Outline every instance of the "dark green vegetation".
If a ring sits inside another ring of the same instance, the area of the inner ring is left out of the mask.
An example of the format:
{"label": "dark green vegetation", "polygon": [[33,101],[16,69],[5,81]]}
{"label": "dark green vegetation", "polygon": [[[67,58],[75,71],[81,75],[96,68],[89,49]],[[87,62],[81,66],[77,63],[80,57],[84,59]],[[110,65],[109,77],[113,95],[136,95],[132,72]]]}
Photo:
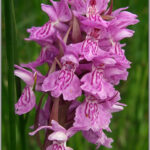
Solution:
{"label": "dark green vegetation", "polygon": [[[23,116],[19,116],[12,114],[14,109],[10,107],[13,106],[13,102],[18,100],[15,95],[19,95],[20,92],[14,93],[15,88],[13,88],[14,80],[12,76],[13,66],[12,62],[26,63],[35,60],[40,52],[40,46],[34,42],[30,42],[24,41],[24,38],[29,36],[26,29],[32,26],[40,26],[44,24],[48,19],[47,15],[41,11],[40,3],[48,3],[48,0],[29,0],[31,1],[23,0],[14,0],[15,15],[16,29],[16,36],[15,33],[15,27],[13,15],[11,7],[11,3],[7,0],[3,0],[2,5],[2,150],[15,150],[15,144],[16,146],[16,150],[24,150],[31,149],[38,150],[38,148],[34,137],[29,137],[28,132],[30,131],[29,127],[34,123],[35,108],[28,114]],[[112,150],[148,150],[148,1],[144,0],[143,1],[139,0],[133,1],[135,0],[114,0],[114,4],[115,8],[129,6],[129,11],[138,14],[140,22],[136,25],[130,28],[135,30],[135,34],[133,38],[124,40],[127,44],[125,48],[127,57],[132,63],[132,67],[129,71],[129,76],[127,81],[121,81],[120,85],[116,87],[121,92],[122,102],[128,104],[122,112],[118,113],[114,113],[111,124],[112,133],[106,134],[114,139],[114,141]],[[84,139],[79,132],[78,134],[71,138],[67,145],[71,146],[76,150],[94,150],[95,146],[91,144],[84,140]],[[39,69],[46,73],[47,69],[46,64]],[[10,5],[6,4],[6,13],[4,10],[4,1],[7,1]],[[37,92],[37,101],[38,103],[40,98],[41,92],[39,95]],[[21,81],[21,88],[22,90],[25,84]],[[7,16],[6,20],[7,26],[5,26],[5,22],[4,17]],[[100,150],[105,150],[108,148],[101,147]],[[15,142],[15,131],[16,133],[16,145]],[[14,58],[12,57],[14,52]],[[17,80],[18,87],[19,85]],[[19,87],[16,88],[20,89]]]}

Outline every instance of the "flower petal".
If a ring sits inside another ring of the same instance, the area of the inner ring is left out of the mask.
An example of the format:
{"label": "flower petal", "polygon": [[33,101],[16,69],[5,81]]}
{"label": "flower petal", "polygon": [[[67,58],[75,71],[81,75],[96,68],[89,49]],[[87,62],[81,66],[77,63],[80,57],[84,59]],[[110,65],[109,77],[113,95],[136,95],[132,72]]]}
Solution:
{"label": "flower petal", "polygon": [[32,86],[34,82],[34,77],[33,73],[17,65],[15,65],[15,68],[17,68],[14,72],[15,75],[23,80],[27,85]]}
{"label": "flower petal", "polygon": [[50,21],[46,23],[42,26],[40,27],[33,27],[29,29],[27,29],[27,32],[31,33],[30,34],[29,38],[24,39],[27,40],[32,40],[37,42],[42,45],[44,39],[45,42],[46,40],[50,42],[50,40],[48,38],[54,34],[55,30],[52,25]]}
{"label": "flower petal", "polygon": [[67,141],[67,137],[65,133],[64,132],[56,131],[58,132],[54,132],[48,136],[48,139],[51,141],[55,141],[53,140],[63,142]]}
{"label": "flower petal", "polygon": [[31,87],[25,87],[23,92],[20,98],[16,104],[15,105],[15,113],[19,115],[21,115],[27,113],[32,110],[35,105],[35,97],[34,92],[33,92]]}
{"label": "flower petal", "polygon": [[64,90],[63,91],[63,96],[64,100],[73,100],[79,96],[81,96],[82,92],[80,86],[80,82],[79,78],[75,75],[74,74],[73,79],[68,87]]}
{"label": "flower petal", "polygon": [[54,8],[52,6],[44,4],[41,4],[41,7],[43,11],[47,13],[50,18],[51,21],[56,21],[57,19],[57,15]]}
{"label": "flower petal", "polygon": [[51,1],[56,11],[57,15],[57,16],[61,22],[66,22],[70,20],[71,20],[72,16],[72,14],[68,6],[67,0],[61,0],[58,2],[59,1],[56,2],[52,0]]}

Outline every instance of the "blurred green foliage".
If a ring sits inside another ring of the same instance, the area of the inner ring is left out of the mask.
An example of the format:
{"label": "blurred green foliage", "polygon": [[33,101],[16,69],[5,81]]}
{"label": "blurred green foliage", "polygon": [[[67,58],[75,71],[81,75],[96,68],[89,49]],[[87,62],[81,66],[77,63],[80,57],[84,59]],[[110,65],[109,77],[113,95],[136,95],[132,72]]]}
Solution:
{"label": "blurred green foliage", "polygon": [[[129,69],[129,76],[127,81],[121,81],[120,85],[116,87],[121,93],[122,98],[121,102],[127,104],[127,106],[123,111],[118,113],[114,113],[111,124],[112,133],[106,134],[114,139],[113,146],[112,150],[148,150],[148,1],[146,0],[143,1],[139,0],[114,0],[114,8],[124,7],[129,6],[128,10],[138,15],[140,21],[137,25],[129,27],[135,31],[134,37],[124,40],[127,44],[125,48],[127,58],[132,62],[131,69]],[[40,26],[44,24],[48,20],[48,16],[41,10],[40,5],[42,3],[48,3],[48,0],[14,0],[15,14],[16,19],[17,39],[17,53],[18,57],[20,63],[26,63],[32,61],[36,59],[40,52],[40,46],[34,42],[30,42],[24,41],[24,38],[28,37],[28,32],[27,34],[26,29],[32,26]],[[4,11],[3,0],[2,3],[2,150],[8,150],[9,145],[8,116],[8,109],[9,101],[7,101],[7,97],[9,93],[7,77],[8,72],[7,71],[8,68],[6,59],[5,34]],[[28,135],[29,130],[30,131],[29,127],[34,123],[35,108],[34,110],[23,117],[28,117],[28,119],[25,130],[21,134],[25,135],[26,142],[24,142],[26,149],[30,149],[39,150],[35,141],[35,138]],[[95,145],[88,143],[82,136],[80,132],[70,139],[71,140],[67,143],[76,150],[93,150],[96,148]],[[16,125],[17,133],[17,150],[25,150],[24,145],[20,142],[19,129],[19,117],[21,116],[16,116],[17,122],[17,127]],[[42,69],[42,70],[46,72],[47,67],[45,64]],[[99,150],[104,150],[108,149],[102,146]],[[39,96],[41,93],[37,94],[37,100],[39,103]],[[22,82],[22,90],[24,86]]]}

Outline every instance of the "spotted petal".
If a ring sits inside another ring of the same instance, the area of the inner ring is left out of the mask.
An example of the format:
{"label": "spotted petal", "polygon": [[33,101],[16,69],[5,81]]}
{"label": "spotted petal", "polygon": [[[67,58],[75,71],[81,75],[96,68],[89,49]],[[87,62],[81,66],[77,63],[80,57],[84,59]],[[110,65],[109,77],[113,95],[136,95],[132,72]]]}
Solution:
{"label": "spotted petal", "polygon": [[76,127],[81,127],[85,126],[88,130],[91,129],[94,131],[97,131],[101,129],[107,129],[109,126],[111,117],[112,117],[111,113],[100,104],[99,105],[97,100],[85,100],[76,110],[75,120],[74,125]]}
{"label": "spotted petal", "polygon": [[26,38],[26,40],[33,40],[39,43],[40,45],[43,40],[47,40],[47,42],[52,42],[48,39],[46,38],[48,38],[54,34],[55,30],[52,25],[50,21],[46,23],[41,27],[33,27],[29,29],[27,29],[27,32],[31,33],[30,34],[29,38]]}
{"label": "spotted petal", "polygon": [[31,87],[26,86],[24,89],[24,90],[20,98],[16,104],[15,105],[15,113],[19,115],[21,115],[27,113],[32,110],[35,105],[35,97],[34,92],[33,92]]}

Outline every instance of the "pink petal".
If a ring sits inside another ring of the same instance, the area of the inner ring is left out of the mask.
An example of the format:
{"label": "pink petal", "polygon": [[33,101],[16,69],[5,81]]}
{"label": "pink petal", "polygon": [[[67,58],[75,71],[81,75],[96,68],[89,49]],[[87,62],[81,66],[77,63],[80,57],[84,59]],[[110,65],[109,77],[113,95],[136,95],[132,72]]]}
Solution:
{"label": "pink petal", "polygon": [[15,68],[17,68],[14,72],[14,74],[23,80],[27,85],[32,86],[34,82],[34,77],[33,73],[17,65],[15,65]]}
{"label": "pink petal", "polygon": [[67,0],[61,0],[58,2],[59,1],[56,2],[52,0],[51,1],[56,11],[57,15],[57,17],[58,17],[60,21],[65,22],[69,21],[70,19],[71,21],[72,15],[72,14],[68,6]]}
{"label": "pink petal", "polygon": [[31,87],[25,87],[25,88],[20,98],[16,104],[15,105],[15,113],[19,115],[21,115],[27,113],[32,110],[35,105],[35,97],[34,92],[33,92]]}
{"label": "pink petal", "polygon": [[41,4],[41,7],[43,11],[47,13],[50,18],[51,21],[56,21],[57,20],[57,16],[55,10],[52,6],[44,4]]}
{"label": "pink petal", "polygon": [[48,139],[51,141],[55,141],[53,140],[58,141],[64,142],[67,141],[67,137],[65,133],[64,132],[56,131],[58,132],[54,132],[48,136]]}
{"label": "pink petal", "polygon": [[64,90],[63,91],[63,96],[64,100],[73,100],[79,96],[81,96],[82,92],[80,88],[80,82],[79,78],[75,75],[74,74],[73,80],[72,80],[70,85]]}
{"label": "pink petal", "polygon": [[42,86],[43,91],[48,92],[46,91],[51,91],[55,89],[55,83],[60,71],[57,71],[52,73],[46,78],[45,79]]}

